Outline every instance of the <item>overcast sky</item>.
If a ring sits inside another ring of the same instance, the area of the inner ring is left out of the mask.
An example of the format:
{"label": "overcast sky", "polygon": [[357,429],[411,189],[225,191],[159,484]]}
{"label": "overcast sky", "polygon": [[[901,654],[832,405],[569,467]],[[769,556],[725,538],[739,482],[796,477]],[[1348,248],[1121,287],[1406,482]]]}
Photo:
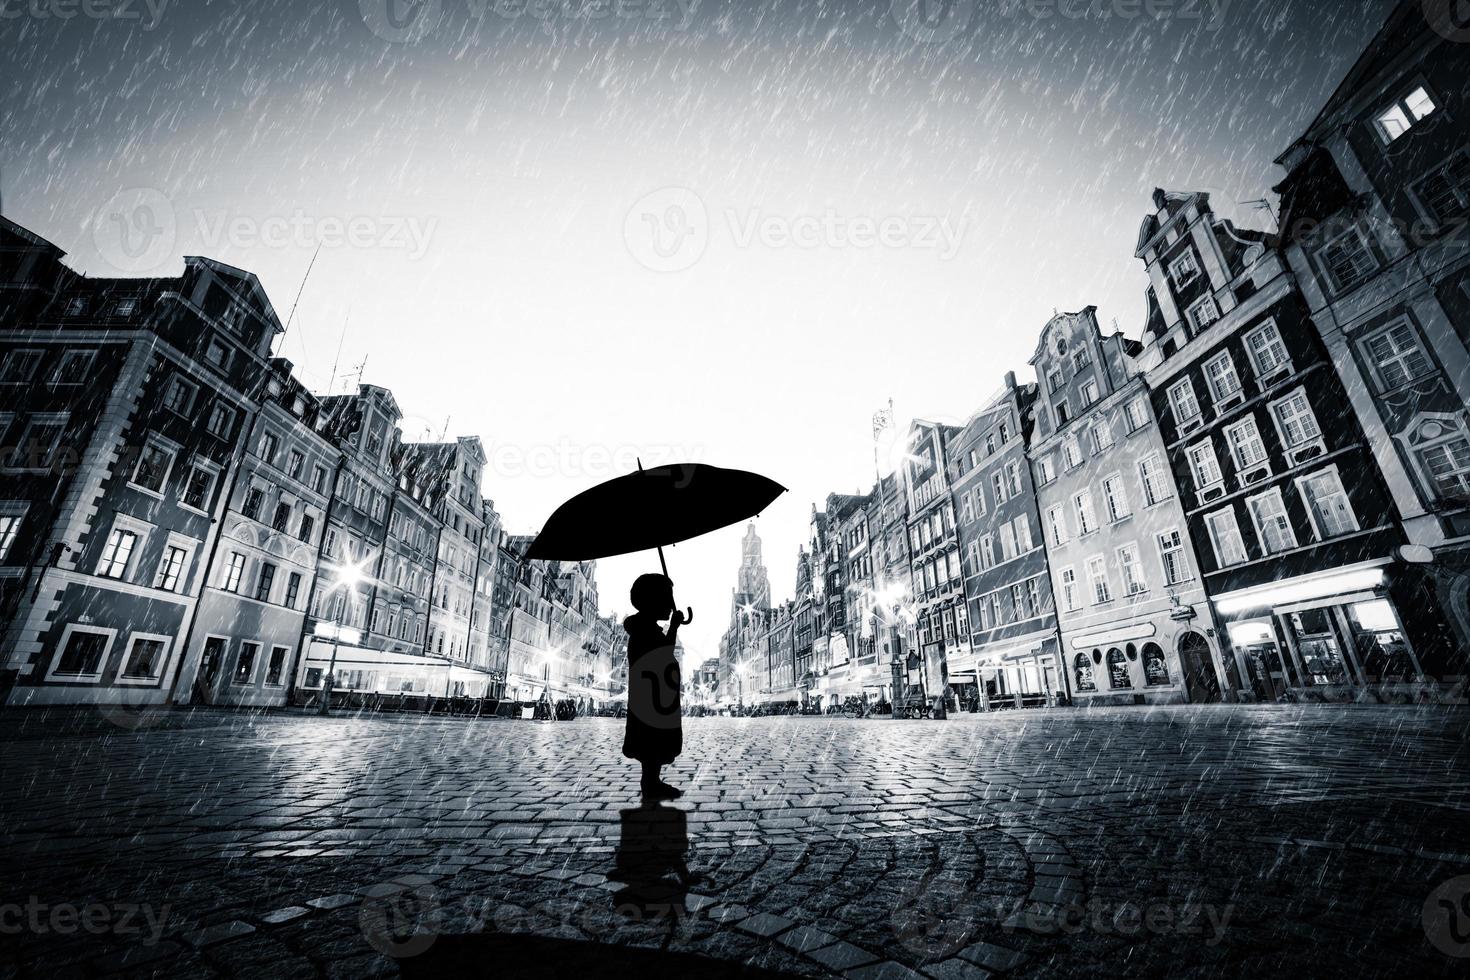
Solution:
{"label": "overcast sky", "polygon": [[[805,2],[443,0],[390,10],[379,0],[213,2],[93,0],[91,14],[48,0],[6,0],[0,8],[0,70],[12,83],[0,110],[4,213],[67,249],[78,269],[104,275],[178,272],[183,254],[205,254],[257,273],[284,319],[320,246],[291,329],[278,348],[318,392],[356,378],[391,388],[407,413],[408,438],[478,433],[491,452],[486,487],[512,530],[533,530],[562,499],[633,464],[687,458],[762,471],[792,489],[759,520],[775,596],[789,596],[812,501],[872,485],[871,413],[893,398],[899,417],[965,418],[998,388],[1007,367],[1027,381],[1036,335],[1053,312],[1097,304],[1101,321],[1138,336],[1145,279],[1131,251],[1153,187],[1213,190],[1218,210],[1258,228],[1270,219],[1245,205],[1280,178],[1271,161],[1307,123],[1388,12],[1390,0],[1082,0],[932,4],[927,20],[909,0]],[[695,660],[716,653],[740,554],[738,526],[670,551],[679,598],[698,612],[684,636]],[[631,577],[657,566],[650,554],[599,563],[603,609],[624,611]]]}

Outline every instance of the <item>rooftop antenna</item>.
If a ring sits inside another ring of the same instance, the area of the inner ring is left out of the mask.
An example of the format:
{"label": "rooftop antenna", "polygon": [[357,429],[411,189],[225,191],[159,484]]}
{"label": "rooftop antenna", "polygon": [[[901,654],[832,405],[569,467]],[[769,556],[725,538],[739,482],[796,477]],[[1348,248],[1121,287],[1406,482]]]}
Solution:
{"label": "rooftop antenna", "polygon": [[344,317],[344,323],[339,340],[339,344],[335,355],[328,387],[327,394],[331,396],[334,388],[342,349],[350,317],[350,309]]}
{"label": "rooftop antenna", "polygon": [[440,434],[438,441],[446,441],[449,426],[452,416],[446,416],[446,420],[444,424],[443,429]]}
{"label": "rooftop antenna", "polygon": [[[308,265],[307,269],[300,284],[286,323],[282,333],[288,333],[293,322],[299,302],[321,248],[321,243],[319,242]],[[305,353],[304,340],[303,342],[303,354]]]}
{"label": "rooftop antenna", "polygon": [[1271,218],[1273,223],[1279,231],[1279,219],[1274,208],[1269,200],[1264,198],[1240,202],[1243,206],[1250,207],[1255,210],[1265,210]]}
{"label": "rooftop antenna", "polygon": [[[366,364],[369,356],[365,355],[363,361],[358,364],[355,368],[355,376],[357,385],[360,386],[362,382],[362,378],[364,373]],[[348,392],[351,393],[351,388]]]}

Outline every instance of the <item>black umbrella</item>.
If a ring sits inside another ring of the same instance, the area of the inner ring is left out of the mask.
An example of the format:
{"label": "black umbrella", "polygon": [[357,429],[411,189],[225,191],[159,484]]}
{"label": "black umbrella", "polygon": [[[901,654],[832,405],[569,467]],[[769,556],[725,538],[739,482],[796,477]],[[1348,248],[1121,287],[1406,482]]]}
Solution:
{"label": "black umbrella", "polygon": [[750,472],[694,463],[676,464],[643,469],[640,462],[639,471],[601,483],[568,500],[553,513],[526,553],[526,559],[583,561],[657,548],[664,575],[668,574],[662,548],[755,516],[787,489],[767,478]]}

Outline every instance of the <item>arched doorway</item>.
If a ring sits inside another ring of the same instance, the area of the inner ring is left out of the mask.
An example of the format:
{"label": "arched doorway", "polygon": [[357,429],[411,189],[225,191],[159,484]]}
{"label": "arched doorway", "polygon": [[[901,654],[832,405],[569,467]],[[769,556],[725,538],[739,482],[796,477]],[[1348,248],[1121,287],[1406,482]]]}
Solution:
{"label": "arched doorway", "polygon": [[1178,643],[1178,652],[1188,697],[1190,703],[1215,703],[1221,701],[1221,692],[1209,643],[1198,633],[1189,630],[1181,636]]}

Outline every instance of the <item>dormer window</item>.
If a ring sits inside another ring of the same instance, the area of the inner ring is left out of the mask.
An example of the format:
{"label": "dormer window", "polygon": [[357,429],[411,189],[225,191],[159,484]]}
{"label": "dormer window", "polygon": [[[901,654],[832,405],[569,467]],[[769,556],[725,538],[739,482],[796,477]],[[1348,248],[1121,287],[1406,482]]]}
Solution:
{"label": "dormer window", "polygon": [[1433,99],[1423,86],[1418,86],[1407,95],[1396,100],[1375,117],[1375,126],[1379,136],[1384,145],[1389,145],[1437,110],[1437,106]]}
{"label": "dormer window", "polygon": [[1186,250],[1183,254],[1172,262],[1169,267],[1170,275],[1176,286],[1182,288],[1200,276],[1200,270],[1192,250]]}

